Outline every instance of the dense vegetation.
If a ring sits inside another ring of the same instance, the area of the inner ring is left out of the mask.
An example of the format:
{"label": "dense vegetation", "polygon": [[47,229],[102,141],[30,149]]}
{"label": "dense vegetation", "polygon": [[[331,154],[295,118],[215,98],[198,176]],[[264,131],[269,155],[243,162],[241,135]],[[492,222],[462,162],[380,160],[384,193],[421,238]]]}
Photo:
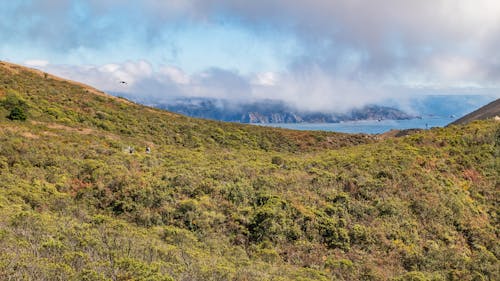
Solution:
{"label": "dense vegetation", "polygon": [[[0,66],[0,280],[499,280],[499,208],[500,126],[491,120],[415,133],[405,137],[380,140],[368,136],[292,131],[197,120],[145,107],[99,93],[92,89],[5,63]],[[143,150],[147,145],[153,149],[149,154]],[[128,146],[136,148],[131,154]]]}

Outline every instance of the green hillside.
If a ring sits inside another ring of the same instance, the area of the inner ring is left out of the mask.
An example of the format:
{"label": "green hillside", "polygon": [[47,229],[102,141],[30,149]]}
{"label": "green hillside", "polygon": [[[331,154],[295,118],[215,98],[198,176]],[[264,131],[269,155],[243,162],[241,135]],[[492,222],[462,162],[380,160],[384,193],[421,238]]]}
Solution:
{"label": "green hillside", "polygon": [[[7,63],[0,63],[0,280],[386,280],[500,280],[499,212],[500,122],[478,121],[470,124],[420,132],[405,137],[380,139],[371,136],[313,132],[302,132],[198,120],[138,105],[123,99],[108,96],[89,87]],[[145,153],[146,146],[151,147],[151,153]]]}

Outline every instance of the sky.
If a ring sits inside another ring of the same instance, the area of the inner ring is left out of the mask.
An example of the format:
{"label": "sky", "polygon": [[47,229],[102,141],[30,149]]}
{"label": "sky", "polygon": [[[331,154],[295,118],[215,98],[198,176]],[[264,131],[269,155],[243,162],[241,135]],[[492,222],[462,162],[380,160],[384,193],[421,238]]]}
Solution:
{"label": "sky", "polygon": [[491,0],[274,0],[16,0],[0,2],[0,59],[40,69],[62,77],[86,83],[108,92],[118,92],[144,99],[160,101],[181,97],[210,97],[241,101],[261,99],[282,100],[303,110],[338,111],[390,99],[406,99],[413,96],[436,94],[480,94],[500,98],[500,1]]}

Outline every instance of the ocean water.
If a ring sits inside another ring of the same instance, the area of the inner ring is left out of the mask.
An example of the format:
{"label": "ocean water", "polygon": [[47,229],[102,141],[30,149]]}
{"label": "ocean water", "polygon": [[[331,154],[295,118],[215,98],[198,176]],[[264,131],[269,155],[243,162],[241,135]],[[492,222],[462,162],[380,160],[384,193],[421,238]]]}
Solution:
{"label": "ocean water", "polygon": [[401,130],[402,129],[410,129],[414,128],[423,129],[429,129],[433,127],[443,127],[456,120],[458,118],[452,117],[424,117],[421,119],[399,120],[383,120],[379,121],[375,120],[353,121],[337,123],[282,123],[258,124],[258,125],[298,130],[327,131],[349,133],[356,133],[379,134],[395,129]]}

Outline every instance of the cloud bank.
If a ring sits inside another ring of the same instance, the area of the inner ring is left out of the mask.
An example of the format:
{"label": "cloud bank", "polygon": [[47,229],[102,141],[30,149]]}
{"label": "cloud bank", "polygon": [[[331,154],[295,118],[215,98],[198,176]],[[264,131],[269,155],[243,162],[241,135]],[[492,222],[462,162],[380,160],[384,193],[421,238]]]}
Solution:
{"label": "cloud bank", "polygon": [[[342,111],[349,107],[375,102],[390,97],[404,97],[417,94],[487,94],[500,97],[500,2],[493,0],[435,0],[407,1],[387,0],[355,1],[325,0],[263,0],[247,1],[240,0],[128,1],[105,0],[77,1],[50,0],[46,1],[27,1],[22,4],[1,3],[0,8],[6,15],[0,18],[0,38],[6,46],[35,44],[46,51],[43,56],[26,58],[23,62],[68,78],[88,83],[107,91],[122,92],[158,99],[182,96],[204,96],[238,100],[266,98],[280,99],[307,110]],[[206,55],[203,47],[210,39],[200,36],[198,48],[191,48],[186,56],[222,58],[211,65],[198,69],[175,63],[176,53],[186,52],[177,36],[193,26],[201,30],[228,29],[245,34],[257,45],[271,42],[271,56],[287,53],[279,68],[254,67],[251,71],[243,67],[264,57],[263,51],[250,52],[246,60],[230,42],[235,38],[223,36]],[[62,59],[60,54],[81,58],[76,63]],[[229,65],[223,63],[232,57],[233,52],[239,60]],[[296,45],[291,47],[285,42],[279,45],[285,36]],[[11,25],[13,17],[26,20],[16,25]],[[5,54],[10,48],[3,47],[0,52]],[[128,82],[126,86],[118,84],[122,80]],[[105,61],[104,56],[109,56],[113,61]],[[116,59],[116,52],[124,59]]]}

